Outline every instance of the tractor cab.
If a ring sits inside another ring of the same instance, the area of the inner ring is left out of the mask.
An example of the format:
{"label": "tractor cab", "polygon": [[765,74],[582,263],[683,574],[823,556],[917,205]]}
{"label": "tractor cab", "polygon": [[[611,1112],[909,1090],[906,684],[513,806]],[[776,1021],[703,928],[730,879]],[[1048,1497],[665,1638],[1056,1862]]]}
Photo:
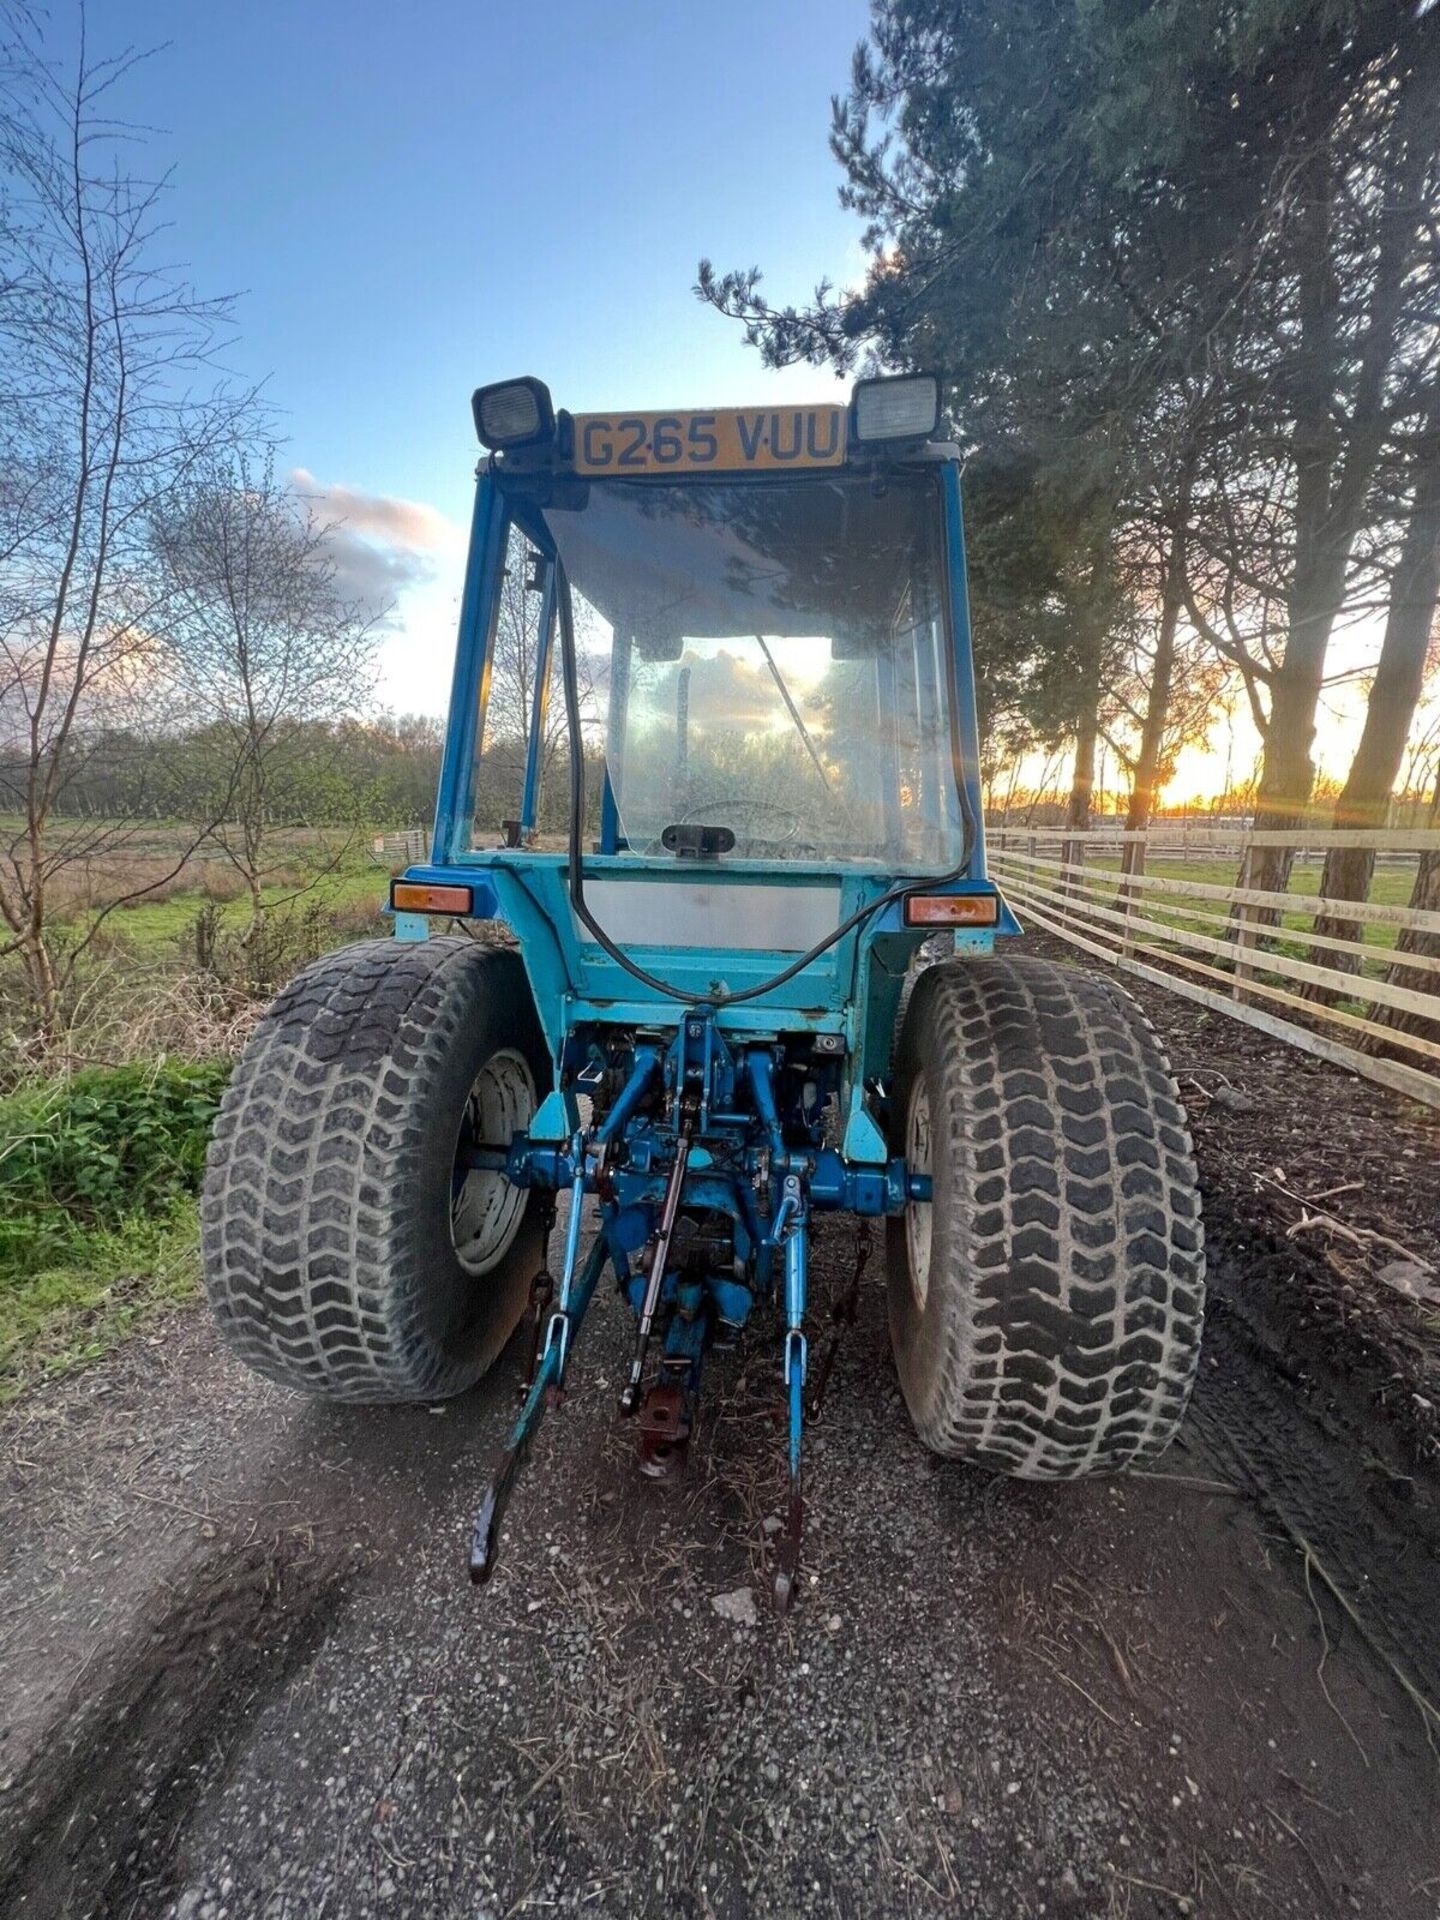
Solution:
{"label": "tractor cab", "polygon": [[[420,935],[437,911],[500,918],[539,937],[521,941],[543,1023],[558,1054],[579,1019],[676,1025],[686,1004],[708,1003],[719,1030],[761,1036],[790,1030],[843,1037],[848,1059],[862,1064],[869,1026],[888,1044],[907,964],[928,933],[960,929],[963,945],[983,950],[1013,924],[985,874],[956,451],[936,441],[937,382],[914,377],[861,383],[851,405],[660,414],[558,415],[538,381],[483,387],[473,401],[479,437],[492,451],[480,478],[432,862],[397,881],[392,898],[401,937]],[[514,611],[517,577],[537,601],[520,805],[509,820],[476,817],[477,773],[496,731],[487,707],[494,649]],[[545,781],[560,773],[573,786],[563,842],[537,831]],[[851,1146],[884,1159],[860,1098]],[[564,708],[564,770],[555,768],[555,706]]]}
{"label": "tractor cab", "polygon": [[[525,1399],[474,1522],[469,1571],[490,1577],[504,1509],[541,1418],[563,1398],[585,1317],[606,1272],[636,1325],[619,1411],[635,1427],[641,1471],[659,1479],[683,1469],[710,1347],[768,1321],[787,1421],[789,1498],[775,1544],[774,1597],[793,1598],[800,1556],[802,1437],[857,1299],[873,1222],[884,1222],[889,1335],[916,1432],[938,1454],[1029,1477],[1065,1477],[1153,1459],[1180,1422],[1198,1354],[1203,1268],[1194,1165],[1170,1068],[1138,1010],[1093,975],[992,950],[1016,925],[986,873],[957,455],[938,438],[938,382],[909,376],[859,382],[848,405],[568,415],[533,378],[481,387],[472,402],[482,445],[431,859],[391,883],[396,938],[329,954],[285,989],[246,1047],[217,1125],[204,1202],[206,1282],[225,1338],[251,1366],[298,1389],[346,1400],[433,1400],[477,1382],[527,1322]],[[809,1365],[809,1244],[819,1212],[856,1218],[855,1262],[820,1363]],[[942,933],[954,955],[917,969],[921,945]],[[516,784],[496,805],[498,768]]]}

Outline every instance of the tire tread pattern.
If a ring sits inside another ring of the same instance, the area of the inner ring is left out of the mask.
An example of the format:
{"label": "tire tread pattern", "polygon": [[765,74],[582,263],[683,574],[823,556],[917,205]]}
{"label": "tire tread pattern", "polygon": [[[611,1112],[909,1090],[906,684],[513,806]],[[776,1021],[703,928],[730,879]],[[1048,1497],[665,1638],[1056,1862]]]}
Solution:
{"label": "tire tread pattern", "polygon": [[529,1040],[536,1026],[519,956],[451,937],[410,944],[388,939],[359,943],[324,957],[291,980],[263,1016],[231,1079],[214,1128],[202,1201],[202,1254],[207,1295],[221,1334],[232,1351],[254,1370],[291,1388],[347,1402],[395,1402],[445,1397],[471,1386],[493,1354],[445,1339],[445,1329],[463,1309],[459,1263],[436,1256],[436,1229],[417,1231],[417,1209],[441,1210],[447,1249],[449,1161],[437,1172],[435,1103],[446,1104],[446,1060],[465,1045],[467,1027],[497,999],[514,1005],[516,1026]]}
{"label": "tire tread pattern", "polygon": [[1186,1117],[1164,1048],[1131,996],[1089,973],[1036,959],[988,958],[932,965],[914,983],[896,1075],[899,1128],[915,1072],[929,1075],[935,1195],[929,1293],[923,1315],[913,1309],[903,1220],[890,1227],[891,1319],[902,1383],[920,1436],[933,1450],[1028,1479],[1066,1478],[1140,1465],[1164,1451],[1181,1422],[1197,1367],[1204,1311],[1204,1249],[1197,1174]]}

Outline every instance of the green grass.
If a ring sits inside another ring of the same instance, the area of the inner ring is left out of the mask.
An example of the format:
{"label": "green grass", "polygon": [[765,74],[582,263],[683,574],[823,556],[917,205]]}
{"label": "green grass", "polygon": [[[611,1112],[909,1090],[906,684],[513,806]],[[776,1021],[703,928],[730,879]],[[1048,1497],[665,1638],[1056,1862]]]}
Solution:
{"label": "green grass", "polygon": [[170,1062],[160,1066],[91,1070],[59,1083],[36,1083],[0,1100],[0,1404],[41,1378],[73,1369],[99,1356],[156,1314],[194,1296],[197,1280],[195,1196],[203,1169],[205,1145],[229,1064]]}
{"label": "green grass", "polygon": [[[197,916],[206,907],[215,908],[222,933],[237,934],[247,925],[251,906],[240,875],[213,847],[193,846],[194,829],[181,821],[152,821],[130,826],[106,851],[61,867],[51,884],[48,923],[53,934],[82,933],[106,898],[147,887],[132,904],[115,909],[106,917],[103,939],[151,962],[188,947]],[[383,906],[390,874],[369,857],[372,828],[354,831],[276,828],[270,838],[267,857],[275,879],[262,890],[267,907],[297,915],[314,912],[354,918],[357,909]],[[22,831],[20,816],[0,812],[0,834]],[[60,843],[77,823],[61,819],[55,836]],[[189,846],[193,849],[177,875],[174,868]]]}
{"label": "green grass", "polygon": [[75,1231],[65,1238],[41,1243],[31,1261],[11,1260],[0,1266],[0,1406],[38,1382],[89,1365],[164,1312],[195,1299],[198,1289],[198,1237],[195,1202],[186,1200],[162,1216],[132,1216],[116,1227]]}
{"label": "green grass", "polygon": [[[134,906],[118,909],[109,919],[107,931],[139,955],[153,956],[189,939],[199,912],[213,903],[221,930],[237,933],[243,931],[251,916],[248,896],[214,904],[201,888],[193,891],[179,892],[162,901],[138,901]],[[292,903],[297,912],[312,909],[328,915],[372,903],[378,912],[387,897],[388,873],[367,861],[362,865],[348,862],[331,873],[321,875],[309,883],[272,885],[262,890],[267,907],[279,910]]]}

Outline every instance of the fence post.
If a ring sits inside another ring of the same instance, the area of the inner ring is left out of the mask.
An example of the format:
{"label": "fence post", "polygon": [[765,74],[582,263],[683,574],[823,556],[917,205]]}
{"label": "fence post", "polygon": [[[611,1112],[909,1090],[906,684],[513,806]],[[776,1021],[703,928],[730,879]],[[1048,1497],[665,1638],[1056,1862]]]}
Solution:
{"label": "fence post", "polygon": [[1137,838],[1126,843],[1126,852],[1122,855],[1124,912],[1121,946],[1122,954],[1127,958],[1133,955],[1135,942],[1131,929],[1132,914],[1137,900],[1141,900],[1142,890],[1132,882],[1145,874],[1149,829]]}
{"label": "fence post", "polygon": [[[1255,949],[1257,942],[1257,922],[1254,916],[1255,910],[1247,903],[1236,902],[1236,955],[1232,993],[1237,1001],[1245,1001],[1244,983],[1253,972],[1253,968],[1244,956]],[[1239,863],[1239,877],[1247,882],[1251,876],[1249,868],[1250,832],[1242,833]]]}
{"label": "fence post", "polygon": [[[1068,868],[1072,866],[1083,867],[1085,856],[1085,840],[1082,835],[1062,842],[1062,866]],[[1067,872],[1062,875],[1062,891],[1067,900],[1074,899],[1083,903],[1083,893],[1080,876]]]}

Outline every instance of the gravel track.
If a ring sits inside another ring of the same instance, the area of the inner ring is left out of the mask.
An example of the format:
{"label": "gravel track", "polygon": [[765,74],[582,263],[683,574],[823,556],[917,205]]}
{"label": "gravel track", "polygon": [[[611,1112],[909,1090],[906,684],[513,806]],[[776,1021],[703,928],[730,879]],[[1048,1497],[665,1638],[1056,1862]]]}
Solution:
{"label": "gravel track", "polygon": [[[465,1531],[488,1457],[510,1414],[513,1372],[445,1411],[328,1409],[292,1399],[223,1361],[201,1316],[179,1318],[164,1338],[32,1403],[8,1428],[10,1489],[22,1507],[0,1580],[7,1696],[0,1909],[22,1915],[226,1916],[608,1914],[614,1915],[1434,1914],[1440,1859],[1431,1821],[1437,1776],[1418,1712],[1325,1593],[1306,1594],[1303,1561],[1267,1506],[1240,1488],[1226,1412],[1260,1362],[1219,1315],[1188,1434],[1151,1478],[1044,1488],[932,1464],[911,1438],[888,1360],[878,1286],[841,1356],[810,1454],[808,1559],[802,1603],[790,1620],[722,1621],[713,1598],[758,1585],[765,1526],[783,1487],[778,1395],[763,1347],[718,1360],[687,1484],[670,1494],[638,1483],[612,1412],[626,1341],[618,1314],[596,1315],[570,1403],[548,1424],[512,1510],[500,1572],[479,1598],[463,1582]],[[1423,1663],[1432,1656],[1406,1589],[1384,1627]],[[832,1224],[818,1252],[820,1294],[844,1276],[850,1233]],[[1293,1501],[1295,1452],[1316,1442],[1285,1432],[1272,1447]],[[1333,1554],[1347,1520],[1307,1517],[1317,1554]]]}
{"label": "gravel track", "polygon": [[[1439,1769],[1422,1703],[1440,1690],[1440,1511],[1426,1433],[1406,1439],[1374,1309],[1310,1312],[1296,1250],[1250,1209],[1245,1182],[1224,1175],[1218,1120],[1198,1132],[1211,1252],[1212,1310],[1193,1409],[1178,1443],[1149,1474],[1068,1485],[1022,1484],[931,1459],[916,1444],[897,1391],[876,1261],[807,1452],[808,1536],[800,1605],[783,1621],[763,1609],[765,1542],[785,1488],[775,1327],[712,1363],[687,1481],[671,1490],[640,1481],[614,1408],[628,1347],[627,1317],[602,1297],[582,1339],[571,1400],[548,1421],[511,1508],[496,1579],[480,1596],[464,1580],[469,1521],[514,1407],[515,1352],[472,1395],[433,1410],[329,1407],[293,1398],[224,1358],[203,1313],[183,1313],[87,1374],[29,1396],[0,1423],[0,1910],[33,1920],[499,1920],[513,1916],[1020,1916],[1436,1917],[1440,1909]],[[850,1226],[828,1221],[816,1237],[816,1331],[854,1256]],[[1263,1153],[1263,1112],[1244,1117]]]}

